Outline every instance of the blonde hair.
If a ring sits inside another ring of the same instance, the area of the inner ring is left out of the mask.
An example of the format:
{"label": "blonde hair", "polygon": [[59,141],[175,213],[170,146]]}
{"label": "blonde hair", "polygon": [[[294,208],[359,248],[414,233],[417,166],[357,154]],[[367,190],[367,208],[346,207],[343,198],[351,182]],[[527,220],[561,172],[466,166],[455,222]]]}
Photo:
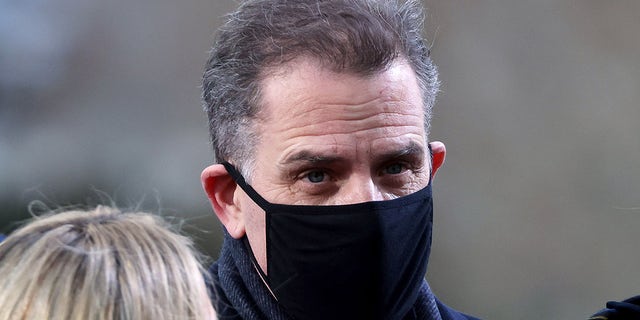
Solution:
{"label": "blonde hair", "polygon": [[0,245],[0,319],[151,319],[155,320],[172,319],[208,319],[215,318],[205,283],[205,273],[189,238],[172,231],[167,223],[160,217],[145,213],[123,213],[115,208],[100,206],[90,211],[70,211],[39,217],[9,235]]}

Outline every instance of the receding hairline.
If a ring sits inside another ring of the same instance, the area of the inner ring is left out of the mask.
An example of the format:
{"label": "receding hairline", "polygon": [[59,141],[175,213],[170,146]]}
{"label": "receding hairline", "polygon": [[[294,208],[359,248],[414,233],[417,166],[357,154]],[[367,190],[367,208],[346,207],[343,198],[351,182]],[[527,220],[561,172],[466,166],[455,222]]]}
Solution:
{"label": "receding hairline", "polygon": [[294,71],[303,68],[307,68],[307,70],[317,70],[321,72],[325,72],[330,76],[335,75],[337,80],[345,76],[358,78],[366,80],[374,78],[381,75],[397,66],[406,66],[416,83],[421,104],[420,106],[426,113],[426,107],[424,103],[424,93],[420,85],[420,80],[411,63],[405,58],[400,56],[381,67],[377,70],[373,72],[362,72],[348,68],[338,69],[312,56],[306,55],[302,55],[284,63],[276,65],[270,65],[264,68],[264,71],[259,74],[256,82],[257,86],[255,104],[256,111],[254,120],[266,120],[261,116],[264,116],[263,112],[268,109],[266,104],[264,92],[267,81],[277,81],[278,78],[285,77]]}
{"label": "receding hairline", "polygon": [[[407,66],[416,82],[420,96],[421,106],[424,112],[426,112],[424,102],[424,93],[420,85],[420,80],[413,65],[404,56],[400,55],[374,71],[362,71],[351,68],[338,68],[331,64],[331,63],[307,54],[303,54],[279,64],[271,64],[264,66],[256,78],[255,107],[256,109],[255,116],[250,120],[259,122],[265,120],[264,113],[267,108],[264,96],[265,83],[288,75],[296,69],[309,66],[312,69],[320,70],[322,72],[327,71],[329,75],[344,76],[351,76],[363,79],[370,79],[383,74],[396,66],[402,65]],[[425,121],[425,126],[429,125]]]}

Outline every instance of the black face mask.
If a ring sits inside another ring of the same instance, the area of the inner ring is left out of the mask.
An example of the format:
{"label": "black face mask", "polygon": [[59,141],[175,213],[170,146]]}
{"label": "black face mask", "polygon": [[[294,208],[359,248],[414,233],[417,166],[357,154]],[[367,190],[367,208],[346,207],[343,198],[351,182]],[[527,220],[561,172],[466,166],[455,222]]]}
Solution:
{"label": "black face mask", "polygon": [[375,201],[355,204],[321,206],[272,204],[258,194],[231,164],[223,163],[227,171],[252,200],[265,211],[266,235],[266,251],[268,276],[255,264],[273,294],[289,315],[299,320],[316,319],[381,319],[398,320],[403,318],[412,308],[417,298],[426,270],[431,245],[432,209],[431,183],[425,188],[410,195],[388,201]]}

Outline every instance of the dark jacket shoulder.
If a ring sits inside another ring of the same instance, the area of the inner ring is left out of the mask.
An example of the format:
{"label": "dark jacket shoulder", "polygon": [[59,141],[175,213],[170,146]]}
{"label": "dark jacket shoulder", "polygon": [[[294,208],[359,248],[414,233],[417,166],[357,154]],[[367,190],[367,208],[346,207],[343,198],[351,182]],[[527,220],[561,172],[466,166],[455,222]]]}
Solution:
{"label": "dark jacket shoulder", "polygon": [[588,319],[591,320],[625,320],[640,319],[640,295],[621,301],[610,301],[606,303],[606,308],[601,310]]}

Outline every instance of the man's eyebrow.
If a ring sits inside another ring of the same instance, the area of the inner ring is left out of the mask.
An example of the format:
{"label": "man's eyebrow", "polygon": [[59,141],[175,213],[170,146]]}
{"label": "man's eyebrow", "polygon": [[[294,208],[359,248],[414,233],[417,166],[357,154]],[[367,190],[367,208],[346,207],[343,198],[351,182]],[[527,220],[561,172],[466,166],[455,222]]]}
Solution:
{"label": "man's eyebrow", "polygon": [[326,163],[340,161],[345,159],[339,156],[329,155],[325,155],[314,152],[310,150],[301,150],[286,158],[281,162],[282,165],[286,165],[298,162],[319,163]]}
{"label": "man's eyebrow", "polygon": [[398,149],[389,151],[388,152],[384,152],[376,157],[377,158],[385,160],[386,159],[392,159],[404,157],[409,156],[422,156],[425,152],[424,147],[419,144],[413,141],[412,141]]}
{"label": "man's eyebrow", "polygon": [[[284,159],[281,163],[281,165],[288,165],[301,162],[315,164],[323,163],[323,164],[335,162],[345,161],[345,157],[334,155],[329,155],[323,154],[309,150],[301,150]],[[424,147],[417,143],[412,141],[405,145],[400,146],[400,148],[379,154],[375,155],[375,158],[384,161],[410,156],[411,157],[418,157],[424,155],[425,151]]]}

